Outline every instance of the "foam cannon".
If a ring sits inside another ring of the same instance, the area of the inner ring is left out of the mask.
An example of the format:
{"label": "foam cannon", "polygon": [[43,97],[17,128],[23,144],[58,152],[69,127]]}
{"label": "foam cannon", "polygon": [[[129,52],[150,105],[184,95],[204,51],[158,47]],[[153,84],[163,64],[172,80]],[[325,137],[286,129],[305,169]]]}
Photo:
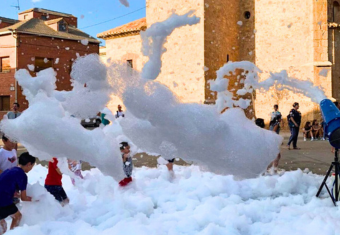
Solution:
{"label": "foam cannon", "polygon": [[[339,171],[340,173],[338,154],[338,150],[340,147],[340,112],[339,110],[332,101],[328,99],[325,99],[320,102],[320,107],[324,122],[323,128],[324,128],[325,137],[328,137],[329,142],[335,149],[335,156],[334,160],[331,164],[329,169],[316,195],[318,197],[323,187],[325,186],[332,200],[334,205],[336,206],[336,202],[339,201]],[[333,168],[334,166],[335,173],[335,179],[333,188],[332,193],[329,189],[326,183],[327,179],[330,175]]]}

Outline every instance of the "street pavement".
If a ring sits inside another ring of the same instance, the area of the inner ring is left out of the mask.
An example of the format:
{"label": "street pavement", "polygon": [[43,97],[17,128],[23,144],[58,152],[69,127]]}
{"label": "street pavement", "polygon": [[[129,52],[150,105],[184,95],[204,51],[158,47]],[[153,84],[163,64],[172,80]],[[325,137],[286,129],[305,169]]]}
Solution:
{"label": "street pavement", "polygon": [[307,168],[314,173],[324,175],[327,171],[331,163],[334,159],[335,154],[331,152],[331,146],[328,141],[317,140],[311,141],[310,140],[304,141],[302,135],[300,134],[297,144],[298,147],[302,149],[298,150],[293,150],[291,145],[291,150],[287,150],[287,143],[289,139],[289,133],[284,133],[280,134],[284,137],[284,141],[281,147],[281,159],[278,167],[287,170],[295,170],[299,168],[303,170]]}
{"label": "street pavement", "polygon": [[[314,173],[324,175],[327,171],[331,163],[334,159],[334,153],[331,152],[331,147],[328,141],[323,141],[319,140],[315,141],[303,141],[302,134],[300,133],[297,146],[301,148],[300,150],[288,150],[286,146],[289,138],[290,133],[286,132],[282,132],[281,134],[284,138],[284,142],[281,148],[281,160],[278,167],[287,171],[291,170],[295,170],[299,168],[302,170],[308,169]],[[157,167],[157,159],[158,158],[145,154],[138,154],[133,157],[134,166],[138,167],[144,166],[151,167]],[[18,149],[18,156],[26,150],[23,146],[19,144]],[[182,160],[178,160],[180,161],[175,161],[175,164],[180,165],[186,165],[187,163]],[[85,163],[83,166],[84,171],[92,167],[90,165]],[[41,164],[46,165],[44,160]],[[2,143],[0,140],[0,144],[2,147]]]}

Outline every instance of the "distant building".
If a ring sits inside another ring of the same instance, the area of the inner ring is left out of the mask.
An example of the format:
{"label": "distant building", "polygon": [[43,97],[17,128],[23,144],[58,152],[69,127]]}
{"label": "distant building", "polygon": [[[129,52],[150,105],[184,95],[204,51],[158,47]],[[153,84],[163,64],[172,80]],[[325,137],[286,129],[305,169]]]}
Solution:
{"label": "distant building", "polygon": [[106,46],[100,46],[99,51],[99,55],[102,61],[105,63],[107,62],[106,53]]}
{"label": "distant building", "polygon": [[[146,0],[146,18],[141,19],[96,35],[106,40],[107,54],[107,59],[124,61],[139,71],[147,59],[141,54],[141,39],[138,33],[156,22],[163,21],[171,15],[174,10],[178,14],[183,14],[194,9],[194,14],[201,18],[201,22],[193,26],[186,26],[175,30],[167,40],[165,46],[167,50],[162,57],[162,72],[157,80],[165,84],[178,95],[182,102],[214,103],[216,96],[209,88],[208,80],[216,78],[216,71],[228,61],[251,61],[264,71],[260,79],[267,78],[270,71],[275,72],[287,70],[289,76],[304,80],[309,79],[316,85],[322,86],[325,90],[327,97],[332,97],[340,99],[340,7],[340,0],[320,0],[316,1],[304,0],[277,0],[273,1],[237,0]],[[273,89],[268,92],[262,93],[257,91],[247,97],[253,100],[254,107],[247,110],[248,117],[252,117],[254,109],[257,116],[269,121],[269,115],[274,104],[278,103],[283,114],[287,115],[294,101],[300,102],[300,108],[305,120],[314,118],[318,116],[318,105],[311,102],[309,98],[287,91],[278,91]],[[229,89],[240,88],[242,84],[236,76],[232,76]]]}
{"label": "distant building", "polygon": [[0,17],[0,115],[0,119],[12,107],[12,103],[17,101],[20,105],[20,110],[25,110],[28,106],[27,101],[14,77],[15,71],[19,69],[28,69],[33,77],[38,72],[49,67],[53,67],[57,74],[57,90],[71,90],[70,73],[73,61],[79,56],[94,53],[99,54],[99,45],[100,41],[83,32],[77,28],[77,19],[74,15],[43,9],[39,8],[35,8],[19,13],[19,21]]}

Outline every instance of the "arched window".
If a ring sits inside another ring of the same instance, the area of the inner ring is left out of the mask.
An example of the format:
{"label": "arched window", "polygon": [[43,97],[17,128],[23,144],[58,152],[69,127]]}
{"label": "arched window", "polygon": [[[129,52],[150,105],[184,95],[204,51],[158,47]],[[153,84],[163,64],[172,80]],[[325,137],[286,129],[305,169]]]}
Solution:
{"label": "arched window", "polygon": [[340,6],[339,2],[335,1],[333,3],[333,22],[340,23]]}

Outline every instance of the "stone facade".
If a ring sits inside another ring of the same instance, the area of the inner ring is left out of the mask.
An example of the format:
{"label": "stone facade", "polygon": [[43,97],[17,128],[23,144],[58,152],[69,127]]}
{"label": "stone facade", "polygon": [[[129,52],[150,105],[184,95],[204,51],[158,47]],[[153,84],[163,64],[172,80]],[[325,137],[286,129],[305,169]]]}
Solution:
{"label": "stone facade", "polygon": [[166,85],[178,96],[181,101],[186,102],[196,102],[203,103],[205,99],[205,94],[204,63],[204,0],[163,0],[160,5],[160,1],[150,0],[146,1],[147,8],[146,12],[147,24],[149,26],[154,23],[165,20],[171,15],[173,11],[180,15],[186,13],[191,10],[195,10],[195,15],[201,18],[200,23],[192,26],[185,26],[175,30],[168,38],[165,47],[167,50],[162,57],[162,70],[157,80]]}
{"label": "stone facade", "polygon": [[[216,98],[215,94],[210,91],[207,81],[216,77],[215,71],[228,61],[238,61],[247,60],[255,63],[263,72],[260,77],[262,80],[268,78],[270,72],[279,72],[285,69],[289,76],[302,80],[310,80],[316,85],[323,87],[327,97],[340,98],[340,66],[337,58],[340,58],[340,14],[340,7],[339,2],[331,0],[229,0],[226,4],[226,0],[181,0],[165,1],[146,0],[146,18],[148,26],[156,22],[165,20],[174,11],[180,15],[194,9],[196,14],[202,19],[199,25],[177,28],[169,38],[166,44],[167,51],[162,58],[163,68],[158,80],[165,84],[177,94],[183,102],[213,103]],[[253,94],[248,94],[247,97],[253,100],[254,107],[249,108],[246,113],[249,118],[254,116],[263,118],[268,122],[270,113],[274,104],[279,104],[281,112],[286,116],[294,103],[299,101],[304,120],[319,118],[318,105],[311,102],[309,98],[287,91],[279,91],[272,89],[268,92],[262,93],[257,91]],[[105,41],[112,49],[108,48],[107,53],[112,55],[111,59],[125,60],[120,56],[130,50],[131,45],[138,56],[139,64],[136,69],[140,70],[141,66],[145,61],[140,52],[140,38],[136,35],[130,38],[110,39]],[[229,89],[239,88],[243,86],[239,81],[239,76],[230,76],[231,81]],[[203,71],[205,65],[209,70]],[[110,52],[114,47],[115,51]]]}

